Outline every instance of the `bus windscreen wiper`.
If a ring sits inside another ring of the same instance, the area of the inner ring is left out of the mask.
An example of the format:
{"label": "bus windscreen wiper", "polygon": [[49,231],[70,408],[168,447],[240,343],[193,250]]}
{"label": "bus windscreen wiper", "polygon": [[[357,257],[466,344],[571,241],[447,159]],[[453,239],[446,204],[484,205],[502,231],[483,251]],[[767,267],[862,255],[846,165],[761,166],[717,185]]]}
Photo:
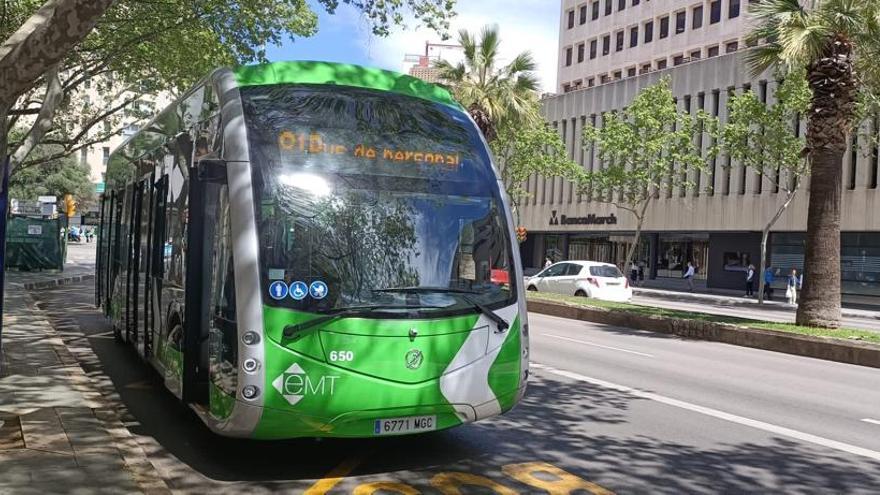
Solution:
{"label": "bus windscreen wiper", "polygon": [[332,313],[321,316],[302,323],[284,326],[283,335],[286,338],[291,338],[312,328],[340,319],[363,314],[363,313],[381,310],[408,309],[425,309],[440,308],[440,306],[408,305],[366,305],[362,306],[351,306],[338,308]]}
{"label": "bus windscreen wiper", "polygon": [[459,295],[460,298],[472,306],[486,316],[496,324],[499,332],[505,331],[509,328],[509,324],[495,312],[477,301],[468,296],[468,294],[480,294],[479,291],[455,288],[437,287],[403,287],[391,288],[374,289],[374,292],[403,293],[446,293]]}

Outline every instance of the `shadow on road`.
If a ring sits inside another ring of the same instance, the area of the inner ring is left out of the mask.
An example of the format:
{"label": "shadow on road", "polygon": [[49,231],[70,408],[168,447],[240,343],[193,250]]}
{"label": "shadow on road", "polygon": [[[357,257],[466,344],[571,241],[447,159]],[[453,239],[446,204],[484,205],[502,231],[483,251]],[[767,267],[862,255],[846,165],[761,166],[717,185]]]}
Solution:
{"label": "shadow on road", "polygon": [[[94,307],[91,287],[87,282],[35,294],[68,346],[80,349],[90,346],[94,353],[77,352],[88,375],[100,381],[105,375],[104,394],[117,393],[128,412],[124,419],[132,433],[140,436],[147,454],[174,490],[204,491],[211,480],[226,482],[215,486],[221,491],[246,481],[249,490],[304,487],[346,460],[360,461],[352,475],[396,479],[424,489],[432,475],[445,470],[478,473],[530,494],[535,491],[500,473],[504,464],[543,461],[618,492],[715,493],[782,491],[787,492],[867,493],[880,485],[880,465],[806,444],[771,437],[759,443],[720,443],[709,439],[707,448],[669,438],[688,426],[677,423],[662,431],[649,431],[633,421],[635,410],[656,404],[618,391],[560,379],[540,373],[531,380],[527,397],[511,414],[482,423],[421,436],[355,440],[307,439],[269,442],[229,439],[214,435],[163,386],[157,374],[128,347],[113,342],[109,324]],[[687,433],[712,438],[713,430]],[[730,426],[719,421],[719,430]]]}

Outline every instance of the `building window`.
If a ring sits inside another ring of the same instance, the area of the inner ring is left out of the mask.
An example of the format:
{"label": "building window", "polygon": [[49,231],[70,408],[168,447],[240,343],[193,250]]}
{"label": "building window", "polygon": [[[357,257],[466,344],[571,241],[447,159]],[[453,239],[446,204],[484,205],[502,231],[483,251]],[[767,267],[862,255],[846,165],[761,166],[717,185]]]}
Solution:
{"label": "building window", "polygon": [[590,59],[592,60],[596,58],[597,54],[597,49],[598,41],[594,39],[595,40],[591,40],[590,45]]}
{"label": "building window", "polygon": [[622,79],[622,71],[615,71],[613,74],[613,78],[616,80]]}
{"label": "building window", "polygon": [[610,35],[607,35],[603,37],[603,56],[609,54],[610,52]]}
{"label": "building window", "polygon": [[646,63],[648,64],[643,64],[639,72],[641,74],[649,73],[651,71],[651,67],[652,67],[650,63]]}
{"label": "building window", "polygon": [[683,64],[685,60],[683,55],[678,55],[674,57],[673,58],[673,64],[674,66],[678,66]]}
{"label": "building window", "polygon": [[587,81],[587,87],[590,88],[594,87],[595,85],[595,79],[594,77],[590,77]]}
{"label": "building window", "polygon": [[110,148],[108,147],[102,147],[102,160],[104,167],[108,164],[110,156]]}
{"label": "building window", "polygon": [[566,48],[565,65],[567,66],[571,66],[572,62],[572,57],[573,51],[571,47]]}
{"label": "building window", "polygon": [[623,50],[624,46],[624,31],[620,31],[616,33],[616,44],[615,42],[616,50],[614,50],[619,52],[619,51]]}
{"label": "building window", "polygon": [[638,26],[637,26],[630,28],[630,47],[636,47],[638,43]]}
{"label": "building window", "polygon": [[570,92],[571,90],[571,85],[567,83],[565,84],[563,84],[563,92],[566,93]]}
{"label": "building window", "polygon": [[84,147],[80,149],[80,164],[84,166],[88,164],[88,148]]}
{"label": "building window", "polygon": [[599,16],[600,12],[600,4],[599,0],[596,0],[596,1],[592,3],[592,14],[591,19],[593,20],[597,20]]}
{"label": "building window", "polygon": [[634,67],[630,67],[632,68],[627,69],[627,77],[632,77],[636,76],[636,68]]}
{"label": "building window", "polygon": [[690,53],[690,58],[693,60],[697,60],[701,59],[701,50],[695,50]]}
{"label": "building window", "polygon": [[659,38],[662,39],[668,37],[669,31],[669,16],[665,16],[660,19],[660,29]]}
{"label": "building window", "polygon": [[584,24],[586,23],[587,19],[587,6],[586,4],[582,6],[581,6],[579,10],[579,24],[583,25]]}
{"label": "building window", "polygon": [[700,29],[703,24],[703,17],[704,7],[701,5],[694,7],[692,14],[692,30]]}
{"label": "building window", "polygon": [[715,0],[710,3],[710,24],[715,24],[721,21],[721,0]]}
{"label": "building window", "polygon": [[601,84],[605,84],[609,82],[610,80],[609,76],[606,74],[604,74],[600,76],[600,82]]}
{"label": "building window", "polygon": [[666,59],[662,59],[657,61],[657,70],[661,70],[666,69],[668,64]]}
{"label": "building window", "polygon": [[638,5],[640,4],[640,0],[632,0],[632,2],[631,4],[633,7]]}
{"label": "building window", "polygon": [[567,25],[568,29],[572,29],[574,27],[575,21],[575,12],[572,10],[568,12],[568,20]]}
{"label": "building window", "polygon": [[618,0],[618,11],[621,11],[625,9],[626,5],[626,0]]}
{"label": "building window", "polygon": [[709,58],[714,57],[719,55],[719,47],[717,46],[713,46],[708,48],[707,53],[707,57]]}
{"label": "building window", "polygon": [[676,34],[680,34],[684,32],[686,25],[686,14],[685,10],[680,12],[676,13]]}
{"label": "building window", "polygon": [[644,33],[644,43],[651,43],[653,39],[654,21],[649,21],[645,24]]}
{"label": "building window", "polygon": [[582,43],[578,45],[577,59],[578,63],[582,63],[584,61],[585,55],[585,44]]}
{"label": "building window", "polygon": [[740,16],[740,0],[729,0],[729,7],[728,18],[732,19]]}
{"label": "building window", "polygon": [[604,15],[606,16],[611,15],[613,7],[612,0],[605,0],[605,4]]}
{"label": "building window", "polygon": [[726,53],[732,53],[737,51],[738,49],[738,43],[737,41],[734,41],[730,42],[725,45],[726,51]]}

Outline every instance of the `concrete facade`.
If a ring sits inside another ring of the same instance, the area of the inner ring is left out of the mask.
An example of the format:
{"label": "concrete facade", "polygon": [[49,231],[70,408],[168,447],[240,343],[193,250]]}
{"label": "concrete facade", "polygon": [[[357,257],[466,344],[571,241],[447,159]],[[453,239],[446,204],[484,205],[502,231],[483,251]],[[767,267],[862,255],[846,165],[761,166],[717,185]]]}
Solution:
{"label": "concrete facade", "polygon": [[747,11],[749,0],[561,0],[558,78],[558,91],[563,92],[595,86],[618,79],[684,64],[692,60],[712,57],[739,50],[745,45],[743,38],[748,26]]}

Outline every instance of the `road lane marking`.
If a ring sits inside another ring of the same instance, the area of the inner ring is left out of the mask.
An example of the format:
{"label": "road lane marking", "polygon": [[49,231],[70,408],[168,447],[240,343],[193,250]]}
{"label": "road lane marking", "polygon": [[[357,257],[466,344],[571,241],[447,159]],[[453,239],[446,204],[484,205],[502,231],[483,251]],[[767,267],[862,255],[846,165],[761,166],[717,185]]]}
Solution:
{"label": "road lane marking", "polygon": [[849,444],[748,418],[652,393],[563,370],[559,370],[542,364],[532,363],[532,367],[546,371],[550,373],[625,393],[638,397],[658,402],[753,428],[826,447],[875,460],[880,462],[880,452],[875,451]]}
{"label": "road lane marking", "polygon": [[346,476],[356,467],[360,464],[361,458],[356,457],[345,460],[326,474],[322,479],[318,480],[302,494],[306,495],[324,495],[331,490]]}
{"label": "road lane marking", "polygon": [[878,420],[867,418],[865,418],[860,421],[880,425],[880,420]]}
{"label": "road lane marking", "polygon": [[585,341],[552,334],[541,333],[540,335],[549,337],[573,342],[595,347],[623,352],[652,358],[656,356],[649,354],[615,347],[603,345]]}

